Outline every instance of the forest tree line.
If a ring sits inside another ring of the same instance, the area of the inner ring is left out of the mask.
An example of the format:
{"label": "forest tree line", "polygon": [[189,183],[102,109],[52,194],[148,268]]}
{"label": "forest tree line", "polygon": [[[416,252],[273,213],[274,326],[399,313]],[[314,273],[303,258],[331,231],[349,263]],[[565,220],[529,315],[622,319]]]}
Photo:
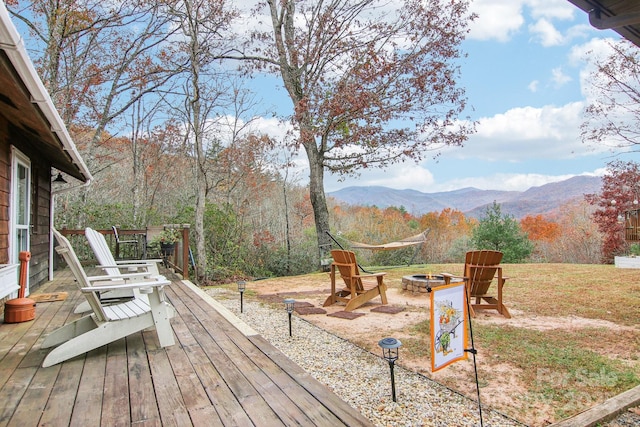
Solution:
{"label": "forest tree line", "polygon": [[[286,174],[274,172],[270,165],[270,150],[262,150],[249,139],[221,151],[211,169],[215,174],[216,190],[210,193],[204,220],[211,267],[204,280],[226,280],[241,276],[262,277],[315,272],[318,261],[323,255],[318,251],[308,188],[285,179]],[[351,242],[383,244],[425,232],[426,240],[424,244],[391,251],[358,250],[358,256],[366,265],[391,265],[463,262],[465,251],[479,247],[474,237],[482,223],[492,216],[503,227],[505,223],[513,225],[493,232],[500,241],[510,234],[522,236],[531,246],[525,257],[504,260],[511,262],[601,263],[603,236],[593,218],[594,207],[585,200],[563,205],[553,216],[529,215],[518,221],[501,213],[499,205],[490,206],[479,220],[465,216],[463,212],[453,209],[416,215],[401,207],[353,206],[329,198],[332,235],[347,250]],[[88,227],[107,229],[113,225],[133,229],[165,224],[194,223],[194,180],[187,153],[179,151],[175,145],[163,146],[170,139],[164,135],[138,141],[139,147],[145,154],[145,190],[137,195],[138,203],[134,205],[132,191],[122,191],[130,187],[133,179],[130,155],[126,154],[132,142],[125,138],[111,138],[102,145],[104,152],[99,155],[101,172],[89,191],[66,192],[56,196],[55,224],[72,229]]]}
{"label": "forest tree line", "polygon": [[[619,203],[611,210],[610,194],[594,195],[585,203],[563,207],[555,217],[530,217],[518,222],[499,213],[499,206],[488,207],[485,219],[490,228],[453,210],[416,216],[399,207],[385,209],[341,205],[325,197],[323,179],[326,170],[348,178],[366,167],[389,167],[406,160],[418,161],[439,146],[461,146],[476,124],[461,115],[467,103],[463,88],[457,86],[459,46],[474,15],[468,12],[468,1],[442,2],[427,9],[421,1],[407,0],[388,21],[370,14],[381,4],[373,0],[337,1],[332,6],[292,1],[257,3],[250,13],[225,0],[189,0],[98,2],[91,0],[60,2],[8,0],[6,5],[27,36],[27,45],[40,75],[95,180],[89,185],[55,195],[55,227],[136,228],[167,223],[192,223],[194,254],[202,279],[216,279],[241,274],[257,276],[306,272],[316,268],[329,239],[324,232],[373,244],[393,241],[428,230],[428,238],[414,262],[458,262],[462,253],[484,241],[497,248],[504,244],[492,227],[497,224],[512,239],[513,259],[550,262],[602,262],[625,250],[615,217],[637,197],[636,181],[629,179],[627,196],[614,195]],[[269,74],[282,81],[289,103],[283,112],[261,100],[244,84]],[[272,115],[285,131],[278,138],[261,133],[255,123]],[[302,151],[307,155],[310,185],[301,185],[293,155]],[[374,263],[391,264],[405,259],[407,250],[367,255]],[[604,137],[585,128],[583,137],[598,142]],[[613,180],[609,194],[625,188]],[[416,42],[409,47],[397,43],[410,38]]]}

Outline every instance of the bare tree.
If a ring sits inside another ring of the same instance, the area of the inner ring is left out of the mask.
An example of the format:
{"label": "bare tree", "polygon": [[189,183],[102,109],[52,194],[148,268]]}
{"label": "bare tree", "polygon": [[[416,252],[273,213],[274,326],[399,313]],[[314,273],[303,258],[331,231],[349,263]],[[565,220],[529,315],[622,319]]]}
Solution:
{"label": "bare tree", "polygon": [[184,99],[183,110],[188,139],[193,146],[194,172],[196,185],[195,220],[195,239],[198,274],[201,278],[206,274],[207,262],[205,243],[204,221],[207,193],[209,189],[207,177],[209,154],[220,152],[220,141],[210,129],[213,123],[210,119],[215,107],[220,105],[223,101],[224,88],[219,85],[220,80],[213,65],[215,60],[224,53],[227,41],[221,36],[235,14],[228,10],[224,0],[215,1],[205,0],[179,0],[168,2],[169,13],[174,19],[183,38],[178,41],[178,52],[183,55],[185,67],[183,91]]}
{"label": "bare tree", "polygon": [[608,43],[611,51],[607,57],[596,61],[595,68],[590,75],[592,100],[585,110],[585,119],[581,126],[581,134],[583,142],[599,145],[606,145],[612,149],[616,148],[637,151],[640,144],[640,52],[636,46],[626,41]]}
{"label": "bare tree", "polygon": [[155,92],[181,69],[168,67],[171,56],[165,43],[172,34],[169,20],[158,4],[137,0],[128,0],[116,2],[103,2],[92,0],[71,0],[55,2],[40,0],[31,2],[18,2],[12,10],[13,15],[26,24],[42,48],[37,61],[41,75],[55,103],[67,125],[83,125],[94,130],[92,137],[88,142],[85,158],[90,166],[92,159],[92,147],[102,140],[102,134],[108,125],[112,126],[110,134],[114,135],[114,124],[119,117],[144,96]]}
{"label": "bare tree", "polygon": [[461,145],[474,127],[473,123],[456,121],[466,106],[464,91],[455,85],[459,69],[455,62],[460,57],[459,44],[463,39],[471,16],[467,10],[469,1],[432,1],[410,0],[399,2],[372,0],[342,0],[320,1],[269,0],[260,3],[254,12],[268,12],[268,30],[257,24],[242,52],[228,57],[244,60],[256,71],[267,71],[279,76],[292,103],[294,113],[292,118],[297,134],[292,149],[303,148],[309,161],[310,175],[310,198],[313,208],[319,249],[330,247],[329,216],[324,188],[324,171],[344,176],[356,174],[364,168],[389,166],[410,159],[418,162],[431,150],[448,145]]}
{"label": "bare tree", "polygon": [[[131,195],[134,207],[132,225],[147,225],[136,222],[141,218],[139,208],[144,201],[139,198],[143,178],[139,166],[137,128],[123,116],[136,105],[140,106],[144,98],[150,95],[157,97],[156,92],[182,68],[169,68],[171,53],[166,43],[174,30],[159,3],[134,0],[107,2],[92,0],[79,0],[51,1],[39,0],[29,2],[17,1],[12,4],[12,14],[27,26],[34,37],[29,47],[39,47],[38,66],[43,79],[68,128],[76,130],[76,139],[83,153],[83,157],[96,177],[109,171],[109,167],[121,163],[133,166],[133,180],[119,179],[119,186],[131,182]],[[112,139],[122,130],[127,135],[133,133],[131,150],[135,156],[130,164],[125,150],[112,150],[109,156],[110,163],[105,164],[105,158],[95,159],[99,154],[120,144]],[[91,195],[88,188],[81,194],[73,194],[86,203]],[[126,126],[118,129],[118,120]],[[134,117],[139,111],[132,111],[130,117]]]}

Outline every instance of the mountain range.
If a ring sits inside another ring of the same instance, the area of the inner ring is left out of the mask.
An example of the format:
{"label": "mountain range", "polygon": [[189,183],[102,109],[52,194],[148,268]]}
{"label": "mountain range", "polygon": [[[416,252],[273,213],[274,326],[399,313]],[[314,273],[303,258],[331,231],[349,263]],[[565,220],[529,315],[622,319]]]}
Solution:
{"label": "mountain range", "polygon": [[450,191],[427,193],[409,189],[399,190],[381,186],[354,186],[327,193],[331,197],[340,202],[357,206],[375,206],[381,208],[392,207],[402,207],[408,212],[417,216],[430,212],[439,212],[446,208],[456,209],[462,212],[467,216],[477,218],[483,215],[486,210],[494,201],[500,205],[502,214],[507,214],[519,220],[528,215],[544,215],[556,212],[563,205],[569,202],[583,199],[585,194],[600,193],[602,182],[600,177],[584,176],[576,176],[569,179],[536,187],[532,187],[525,191],[482,190],[471,187]]}

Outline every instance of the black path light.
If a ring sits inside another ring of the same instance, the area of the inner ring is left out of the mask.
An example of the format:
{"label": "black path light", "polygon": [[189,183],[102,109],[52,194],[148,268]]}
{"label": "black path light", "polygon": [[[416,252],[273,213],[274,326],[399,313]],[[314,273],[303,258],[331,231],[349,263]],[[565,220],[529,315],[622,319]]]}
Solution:
{"label": "black path light", "polygon": [[238,290],[240,293],[240,312],[243,313],[243,294],[246,288],[246,282],[244,281],[239,281],[237,282]]}
{"label": "black path light", "polygon": [[290,338],[292,335],[292,314],[294,310],[295,303],[294,299],[289,298],[284,300],[286,310],[288,314],[289,324],[289,332]]}
{"label": "black path light", "polygon": [[402,344],[400,341],[394,338],[385,338],[380,340],[378,344],[382,349],[383,353],[383,357],[388,361],[390,367],[390,371],[392,392],[392,398],[395,403],[396,401],[395,381],[394,376],[394,365],[399,356],[399,348]]}

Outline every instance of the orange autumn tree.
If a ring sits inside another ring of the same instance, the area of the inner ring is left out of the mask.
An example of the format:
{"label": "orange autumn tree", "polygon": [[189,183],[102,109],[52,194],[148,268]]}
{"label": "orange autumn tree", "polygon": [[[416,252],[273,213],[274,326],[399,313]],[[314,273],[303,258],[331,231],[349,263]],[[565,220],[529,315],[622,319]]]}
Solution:
{"label": "orange autumn tree", "polygon": [[556,240],[560,234],[560,228],[559,224],[546,218],[542,215],[528,215],[520,220],[520,225],[523,231],[527,234],[529,239],[534,243],[535,247],[532,256],[548,262],[548,246]]}
{"label": "orange autumn tree", "polygon": [[425,262],[459,262],[464,259],[464,253],[468,248],[467,242],[476,221],[466,217],[462,212],[456,209],[447,208],[439,212],[430,212],[421,216],[419,220],[421,230],[429,230],[428,235],[428,244],[423,246],[422,251],[422,256]]}

